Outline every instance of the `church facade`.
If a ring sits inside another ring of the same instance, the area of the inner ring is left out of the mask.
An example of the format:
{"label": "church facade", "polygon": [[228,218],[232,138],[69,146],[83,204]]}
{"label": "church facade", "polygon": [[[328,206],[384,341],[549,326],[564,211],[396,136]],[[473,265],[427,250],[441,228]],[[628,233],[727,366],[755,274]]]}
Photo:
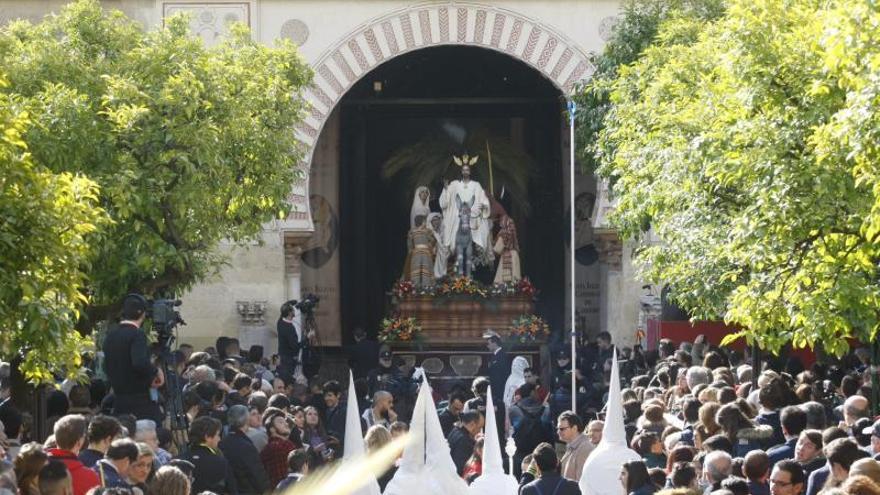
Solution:
{"label": "church facade", "polygon": [[[492,101],[488,93],[468,98],[450,92],[416,98],[403,94],[380,102],[382,94],[393,92],[394,76],[376,76],[393,62],[419,55],[415,67],[431,66],[436,55],[438,66],[449,67],[459,52],[478,62],[512,64],[556,93],[564,110],[564,97],[594,72],[588,54],[600,51],[613,28],[620,5],[617,0],[507,0],[503,1],[293,0],[105,0],[105,7],[119,9],[148,27],[161,26],[165,17],[180,12],[190,13],[193,32],[210,45],[223,38],[230,20],[249,25],[255,38],[269,45],[281,37],[293,41],[315,72],[313,85],[305,92],[312,109],[295,132],[306,147],[306,181],[291,185],[292,214],[285,220],[266,224],[261,243],[247,246],[219,245],[230,260],[217,276],[183,294],[182,314],[190,325],[181,330],[181,340],[201,347],[213,344],[218,335],[237,336],[245,347],[258,343],[273,351],[275,321],[282,303],[311,292],[321,298],[316,314],[322,344],[335,347],[347,343],[353,326],[365,323],[346,311],[360,296],[349,287],[360,283],[346,257],[352,250],[351,223],[344,220],[351,210],[346,175],[352,173],[349,145],[353,115],[362,108],[427,108],[428,103],[442,108],[498,108],[533,105],[525,83],[514,97]],[[615,341],[632,345],[639,330],[658,308],[658,300],[646,296],[630,262],[631,248],[621,244],[606,218],[612,207],[604,187],[590,174],[577,173],[574,212],[568,200],[569,140],[567,121],[562,110],[549,145],[555,157],[540,166],[551,167],[560,206],[553,211],[532,210],[564,224],[576,214],[576,307],[578,328],[590,334],[609,330]],[[566,227],[556,248],[523,259],[523,274],[528,275],[531,266],[552,266],[558,273],[545,302],[557,318],[546,318],[560,328],[569,328],[569,248]],[[37,20],[64,3],[52,0],[0,1],[0,22],[21,17]],[[528,118],[505,114],[504,134],[522,142],[531,141]],[[408,223],[408,210],[383,221]],[[539,256],[559,258],[546,265]]]}

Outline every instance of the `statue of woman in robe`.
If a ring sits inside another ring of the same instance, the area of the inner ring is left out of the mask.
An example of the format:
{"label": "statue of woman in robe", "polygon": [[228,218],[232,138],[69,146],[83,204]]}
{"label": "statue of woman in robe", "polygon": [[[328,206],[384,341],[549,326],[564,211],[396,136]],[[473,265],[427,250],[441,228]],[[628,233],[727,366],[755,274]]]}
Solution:
{"label": "statue of woman in robe", "polygon": [[497,255],[499,260],[494,281],[497,284],[501,283],[518,282],[522,277],[521,272],[518,241],[514,221],[509,215],[503,213],[499,222],[499,232],[494,246],[494,250]]}
{"label": "statue of woman in robe", "polygon": [[433,254],[435,247],[435,240],[434,235],[431,230],[425,226],[426,215],[417,215],[415,218],[415,226],[409,231],[408,238],[408,246],[410,262],[409,275],[409,279],[416,288],[421,288],[428,287],[434,284],[434,261]]}

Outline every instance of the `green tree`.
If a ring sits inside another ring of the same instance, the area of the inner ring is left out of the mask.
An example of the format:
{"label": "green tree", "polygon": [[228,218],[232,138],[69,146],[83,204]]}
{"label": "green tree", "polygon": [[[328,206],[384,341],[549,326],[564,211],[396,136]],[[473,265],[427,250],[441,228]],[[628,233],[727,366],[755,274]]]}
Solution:
{"label": "green tree", "polygon": [[578,160],[584,170],[594,171],[598,166],[596,158],[598,136],[604,125],[604,119],[610,107],[610,95],[619,67],[635,62],[645,49],[655,42],[660,25],[669,19],[684,18],[706,21],[717,19],[724,13],[725,0],[624,0],[610,37],[600,53],[591,54],[590,60],[596,70],[587,82],[575,90],[573,97],[579,109],[576,115],[576,136]]}
{"label": "green tree", "polygon": [[[54,173],[34,163],[22,136],[30,129],[31,124],[26,113],[13,113],[10,96],[0,92],[0,218],[0,306],[0,355],[10,356],[22,350],[26,351],[21,371],[35,381],[52,380],[49,368],[77,369],[80,364],[80,352],[89,345],[77,332],[71,331],[84,297],[80,291],[84,284],[91,251],[88,237],[99,228],[106,225],[106,213],[97,205],[97,185],[86,178],[68,173]],[[6,86],[6,79],[0,73],[0,89]]]}
{"label": "green tree", "polygon": [[33,123],[22,135],[36,161],[57,173],[66,172],[85,175],[99,184],[99,201],[113,221],[101,228],[101,241],[94,244],[96,262],[88,269],[88,303],[84,328],[108,317],[126,292],[152,293],[161,289],[178,293],[216,270],[223,260],[215,248],[222,239],[240,242],[258,240],[264,223],[289,212],[288,198],[292,184],[303,176],[296,166],[303,157],[303,148],[294,136],[294,126],[301,121],[308,107],[300,91],[310,82],[311,72],[292,45],[282,41],[274,48],[255,43],[244,26],[233,26],[228,40],[211,49],[188,33],[188,20],[182,16],[165,20],[164,27],[147,32],[117,11],[104,11],[97,0],[80,0],[38,24],[17,21],[0,31],[0,62],[11,84],[3,91],[14,96],[15,111],[27,111]]}
{"label": "green tree", "polygon": [[600,173],[612,179],[619,204],[615,219],[624,236],[638,239],[649,225],[662,241],[640,250],[637,256],[646,278],[669,285],[675,300],[698,317],[722,318],[745,329],[738,335],[776,352],[789,341],[796,347],[819,346],[838,354],[846,351],[848,337],[871,343],[876,338],[880,319],[878,274],[880,219],[880,176],[878,172],[878,95],[880,91],[880,15],[875,4],[867,0],[731,0],[725,15],[714,22],[677,18],[662,23],[656,44],[646,49],[637,62],[621,68],[611,90],[611,106],[599,138]]}

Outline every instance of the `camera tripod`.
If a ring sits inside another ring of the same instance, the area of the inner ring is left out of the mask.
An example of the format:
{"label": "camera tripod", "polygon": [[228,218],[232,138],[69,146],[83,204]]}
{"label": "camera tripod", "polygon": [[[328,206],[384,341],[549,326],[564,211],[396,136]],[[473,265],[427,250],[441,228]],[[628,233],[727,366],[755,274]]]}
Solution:
{"label": "camera tripod", "polygon": [[162,368],[165,378],[165,408],[166,416],[169,421],[169,428],[172,434],[172,441],[177,448],[179,455],[185,454],[188,449],[188,432],[189,422],[182,403],[182,394],[180,384],[180,378],[176,372],[176,364],[170,348],[175,338],[172,332],[172,328],[157,328],[161,349],[159,355],[162,362]]}

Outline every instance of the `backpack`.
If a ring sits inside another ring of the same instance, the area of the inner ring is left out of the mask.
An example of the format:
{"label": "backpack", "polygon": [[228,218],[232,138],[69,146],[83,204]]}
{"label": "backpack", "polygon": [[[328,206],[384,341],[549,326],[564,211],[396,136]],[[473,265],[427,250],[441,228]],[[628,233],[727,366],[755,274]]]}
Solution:
{"label": "backpack", "polygon": [[521,408],[523,414],[523,418],[517,426],[513,433],[513,438],[519,452],[531,453],[535,447],[546,440],[544,428],[541,422],[541,413],[532,414]]}

